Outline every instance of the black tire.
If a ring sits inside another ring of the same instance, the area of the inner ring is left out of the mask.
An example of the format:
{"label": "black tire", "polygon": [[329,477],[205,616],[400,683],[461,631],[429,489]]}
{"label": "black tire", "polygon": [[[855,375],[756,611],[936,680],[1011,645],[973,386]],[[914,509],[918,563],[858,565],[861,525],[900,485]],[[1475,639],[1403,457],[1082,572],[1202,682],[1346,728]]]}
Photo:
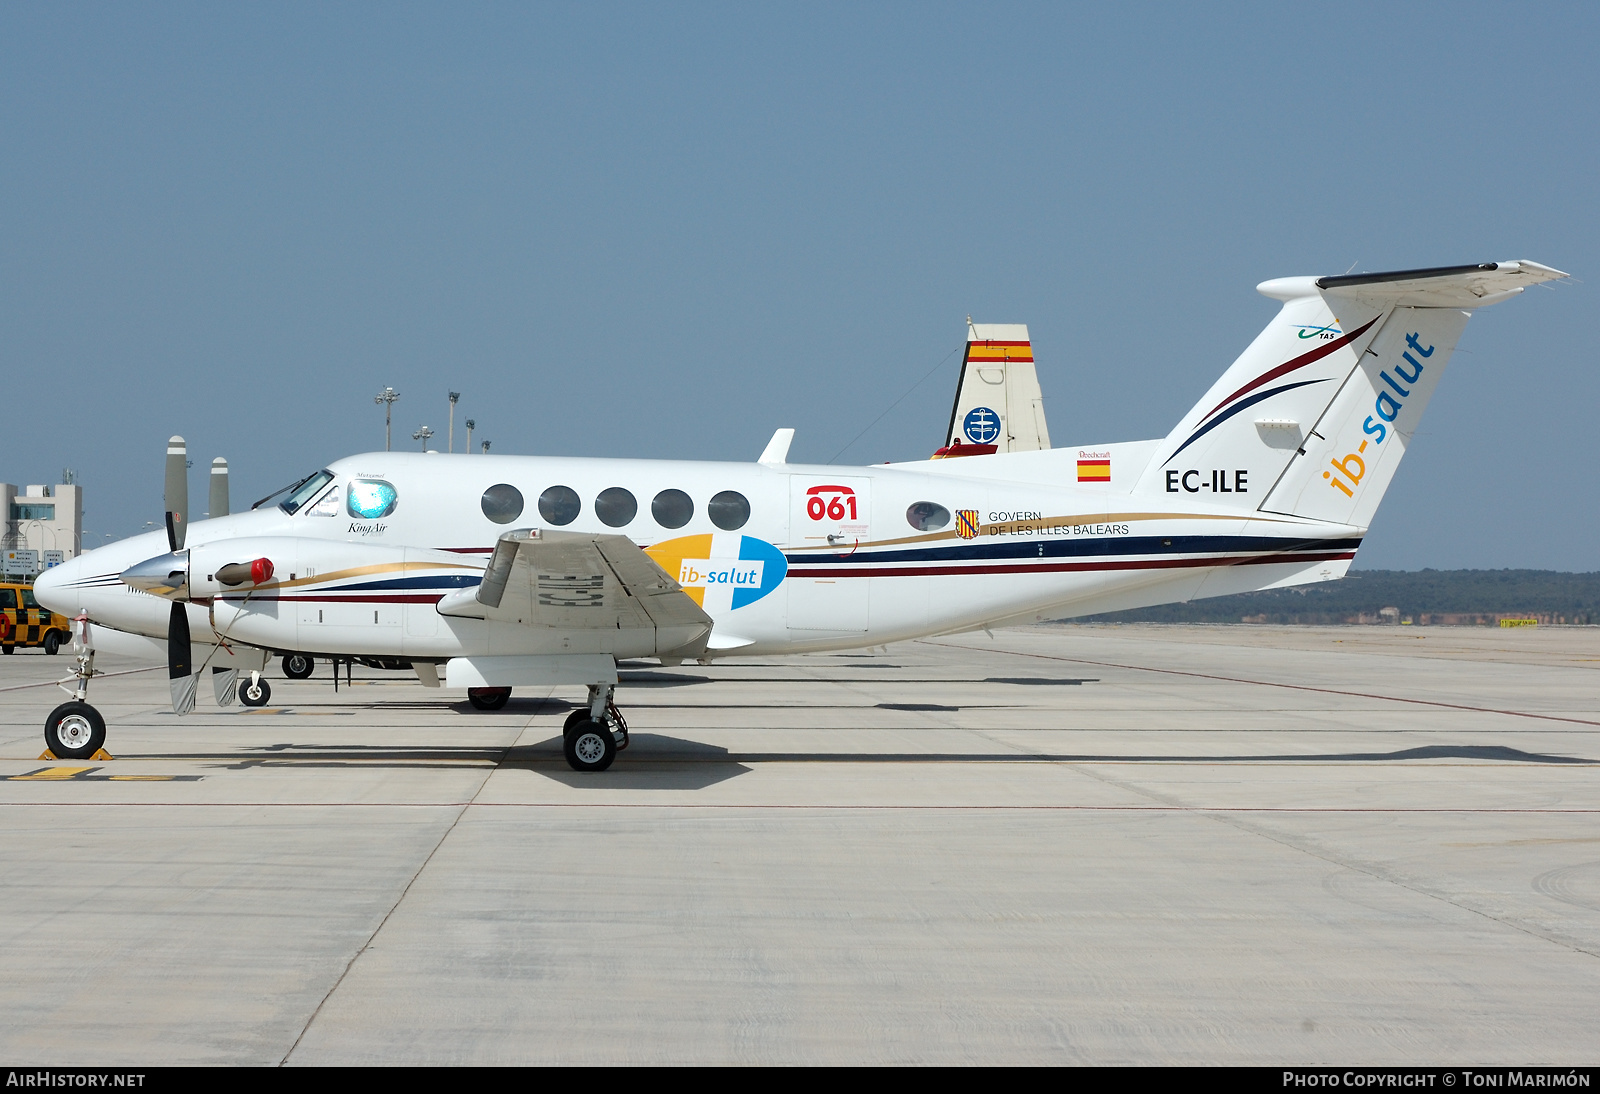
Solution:
{"label": "black tire", "polygon": [[271,695],[271,688],[266,678],[259,678],[254,684],[248,679],[241,681],[238,688],[238,698],[243,705],[253,707],[263,707],[269,702]]}
{"label": "black tire", "polygon": [[16,646],[9,644],[0,646],[0,653],[6,655],[10,655],[14,654]]}
{"label": "black tire", "polygon": [[91,757],[103,746],[106,734],[105,720],[96,709],[87,703],[74,700],[60,705],[51,714],[46,723],[44,735],[49,751],[60,759],[86,759]]}
{"label": "black tire", "polygon": [[509,700],[512,691],[511,687],[491,687],[487,688],[468,688],[468,699],[472,706],[479,710],[490,711],[502,709]]}
{"label": "black tire", "polygon": [[564,737],[564,755],[570,767],[578,772],[598,772],[608,769],[615,759],[617,752],[616,743],[609,728],[586,718]]}
{"label": "black tire", "polygon": [[307,679],[313,675],[315,664],[314,658],[300,653],[291,653],[283,655],[282,664],[282,669],[286,678],[297,680]]}
{"label": "black tire", "polygon": [[44,651],[48,656],[54,656],[58,654],[62,641],[61,633],[58,631],[51,631],[46,634],[43,645]]}
{"label": "black tire", "polygon": [[575,709],[568,715],[564,722],[563,733],[564,738],[570,736],[576,726],[590,718],[589,709],[586,705]]}

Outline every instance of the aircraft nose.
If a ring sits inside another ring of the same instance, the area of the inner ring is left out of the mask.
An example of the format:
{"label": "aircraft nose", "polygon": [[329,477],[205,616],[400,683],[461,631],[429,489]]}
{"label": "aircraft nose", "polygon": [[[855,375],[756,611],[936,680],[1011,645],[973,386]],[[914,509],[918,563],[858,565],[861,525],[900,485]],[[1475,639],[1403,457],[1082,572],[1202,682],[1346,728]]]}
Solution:
{"label": "aircraft nose", "polygon": [[73,617],[82,610],[81,593],[76,584],[83,568],[81,558],[75,558],[47,570],[37,576],[34,582],[34,596],[40,604],[55,613]]}

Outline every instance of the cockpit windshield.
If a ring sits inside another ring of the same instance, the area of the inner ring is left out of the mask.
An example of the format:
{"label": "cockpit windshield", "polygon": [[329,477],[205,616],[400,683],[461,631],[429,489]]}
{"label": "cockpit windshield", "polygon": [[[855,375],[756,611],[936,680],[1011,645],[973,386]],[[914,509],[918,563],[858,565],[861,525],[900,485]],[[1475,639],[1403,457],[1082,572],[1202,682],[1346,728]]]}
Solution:
{"label": "cockpit windshield", "polygon": [[289,495],[278,505],[282,510],[291,515],[298,511],[305,503],[315,497],[334,477],[332,472],[324,469],[280,489],[254,503],[251,508],[256,509],[284,495]]}

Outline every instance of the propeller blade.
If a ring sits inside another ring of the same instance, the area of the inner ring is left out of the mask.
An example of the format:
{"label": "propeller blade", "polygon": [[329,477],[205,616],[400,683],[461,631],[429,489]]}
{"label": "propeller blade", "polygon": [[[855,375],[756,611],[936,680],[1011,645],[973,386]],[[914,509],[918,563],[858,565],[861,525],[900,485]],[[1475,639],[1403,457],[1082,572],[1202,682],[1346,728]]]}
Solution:
{"label": "propeller blade", "polygon": [[187,618],[186,607],[183,603],[173,603],[169,614],[168,657],[169,681],[174,712],[179,715],[186,715],[194,710],[197,682],[192,670],[192,655],[190,630]]}
{"label": "propeller blade", "polygon": [[224,708],[231,706],[236,701],[239,673],[237,669],[213,666],[211,671],[215,698],[218,706]]}
{"label": "propeller blade", "polygon": [[171,697],[174,712],[180,716],[192,713],[196,704],[197,678],[193,675],[170,681]]}
{"label": "propeller blade", "polygon": [[185,440],[180,435],[169,438],[166,461],[164,498],[166,513],[166,526],[170,549],[175,552],[183,548],[188,517],[187,452]]}
{"label": "propeller blade", "polygon": [[213,519],[229,515],[229,474],[227,460],[218,456],[212,462],[210,478],[208,518]]}

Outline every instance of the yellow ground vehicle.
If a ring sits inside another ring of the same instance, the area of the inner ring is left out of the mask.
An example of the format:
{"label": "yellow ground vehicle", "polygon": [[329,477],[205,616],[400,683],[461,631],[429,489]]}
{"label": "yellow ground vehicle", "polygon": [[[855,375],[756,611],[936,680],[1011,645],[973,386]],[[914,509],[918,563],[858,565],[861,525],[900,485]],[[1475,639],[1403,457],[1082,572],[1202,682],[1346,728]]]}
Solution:
{"label": "yellow ground vehicle", "polygon": [[71,625],[67,617],[53,613],[39,605],[35,599],[31,586],[13,583],[0,583],[0,653],[11,655],[17,647],[43,647],[46,653],[52,655],[57,653],[61,645],[70,641]]}

